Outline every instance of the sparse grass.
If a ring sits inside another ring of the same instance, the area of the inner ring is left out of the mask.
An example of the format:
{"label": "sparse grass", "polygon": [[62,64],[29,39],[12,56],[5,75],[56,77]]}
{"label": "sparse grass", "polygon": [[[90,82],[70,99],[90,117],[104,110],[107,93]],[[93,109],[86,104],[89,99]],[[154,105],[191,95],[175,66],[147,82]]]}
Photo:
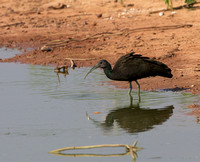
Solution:
{"label": "sparse grass", "polygon": [[[196,2],[196,0],[185,0],[185,2],[188,8],[191,8]],[[167,5],[167,9],[173,9],[173,0],[164,0],[164,1]]]}

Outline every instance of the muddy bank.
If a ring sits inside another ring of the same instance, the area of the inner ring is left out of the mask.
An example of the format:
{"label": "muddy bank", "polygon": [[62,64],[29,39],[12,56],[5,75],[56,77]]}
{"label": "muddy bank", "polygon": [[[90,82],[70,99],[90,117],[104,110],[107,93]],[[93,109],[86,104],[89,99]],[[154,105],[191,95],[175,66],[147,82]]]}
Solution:
{"label": "muddy bank", "polygon": [[[170,79],[160,77],[148,78],[139,80],[142,90],[168,89],[177,90],[188,90],[196,93],[200,93],[200,41],[199,37],[200,33],[200,21],[198,16],[200,13],[199,9],[190,10],[183,8],[179,10],[171,11],[167,11],[160,17],[158,13],[150,14],[151,11],[159,10],[167,8],[163,1],[155,0],[151,3],[147,1],[143,2],[127,1],[122,5],[113,1],[101,0],[102,1],[93,0],[89,2],[84,0],[68,1],[50,1],[45,0],[39,1],[32,1],[22,0],[20,3],[11,0],[4,1],[0,7],[1,11],[0,32],[0,45],[13,48],[20,48],[24,50],[24,54],[20,55],[4,60],[4,62],[15,62],[54,66],[59,65],[70,65],[70,59],[74,59],[77,66],[93,66],[99,59],[106,59],[113,65],[119,57],[131,51],[134,51],[150,58],[155,58],[169,66],[172,70],[174,77]],[[118,87],[128,87],[127,83],[112,82]],[[175,6],[183,5],[181,1],[175,1]],[[32,47],[34,49],[29,52],[25,49]],[[198,3],[195,7],[200,7]]]}

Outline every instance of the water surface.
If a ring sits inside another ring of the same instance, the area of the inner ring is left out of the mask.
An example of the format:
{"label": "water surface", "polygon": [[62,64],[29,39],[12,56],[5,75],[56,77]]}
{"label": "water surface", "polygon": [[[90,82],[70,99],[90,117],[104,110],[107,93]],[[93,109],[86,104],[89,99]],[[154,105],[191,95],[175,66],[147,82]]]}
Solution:
{"label": "water surface", "polygon": [[22,51],[14,49],[6,48],[7,47],[3,47],[1,48],[0,49],[0,59],[4,59],[8,58],[13,57],[16,55],[22,54],[21,53]]}
{"label": "water surface", "polygon": [[[84,75],[90,69],[84,68],[70,70],[68,76],[60,75],[60,83],[52,67],[26,65],[10,63],[0,63],[0,100],[1,104],[0,123],[0,161],[40,162],[44,161],[53,162],[62,162],[66,161],[75,162],[92,162],[107,161],[112,162],[131,161],[131,155],[116,157],[67,157],[48,154],[49,151],[60,148],[72,146],[98,145],[101,144],[131,144],[138,139],[138,146],[145,148],[139,152],[137,162],[173,161],[180,162],[197,162],[200,157],[199,151],[200,145],[200,137],[199,124],[195,122],[195,117],[186,114],[192,112],[187,106],[198,100],[200,96],[196,96],[189,93],[166,92],[162,91],[156,92],[142,92],[141,96],[142,102],[138,105],[136,101],[137,95],[135,91],[133,91],[134,102],[130,107],[128,93],[128,89],[117,89],[106,84],[107,79],[103,74],[101,70],[97,70],[88,76],[86,80],[83,80]],[[111,149],[107,151],[100,149],[97,153],[114,153],[115,151]],[[94,112],[100,112],[100,114],[94,114]],[[89,121],[86,112],[91,119]]]}

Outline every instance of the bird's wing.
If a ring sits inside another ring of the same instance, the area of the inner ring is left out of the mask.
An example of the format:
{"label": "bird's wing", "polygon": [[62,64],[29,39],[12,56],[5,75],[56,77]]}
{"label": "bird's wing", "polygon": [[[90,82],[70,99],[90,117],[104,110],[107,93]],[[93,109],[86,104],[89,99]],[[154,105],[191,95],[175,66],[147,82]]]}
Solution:
{"label": "bird's wing", "polygon": [[154,60],[151,59],[147,57],[143,57],[142,55],[132,53],[126,54],[128,55],[123,56],[118,60],[113,68],[113,72],[116,80],[135,80],[146,77],[159,75],[162,76],[171,77],[171,70],[164,64],[158,61]]}
{"label": "bird's wing", "polygon": [[120,68],[125,67],[125,65],[130,63],[139,58],[144,59],[150,59],[147,57],[143,57],[142,55],[138,54],[133,54],[136,52],[132,52],[130,53],[125,55],[119,58],[115,65],[114,64],[113,70],[116,69]]}
{"label": "bird's wing", "polygon": [[146,59],[143,61],[149,62],[151,64],[157,65],[165,69],[169,69],[168,66],[161,62],[154,60],[150,59]]}
{"label": "bird's wing", "polygon": [[149,65],[151,68],[151,76],[155,76],[157,75],[170,78],[174,76],[171,74],[171,70],[168,66],[161,62],[154,60],[148,59],[144,60],[149,63]]}

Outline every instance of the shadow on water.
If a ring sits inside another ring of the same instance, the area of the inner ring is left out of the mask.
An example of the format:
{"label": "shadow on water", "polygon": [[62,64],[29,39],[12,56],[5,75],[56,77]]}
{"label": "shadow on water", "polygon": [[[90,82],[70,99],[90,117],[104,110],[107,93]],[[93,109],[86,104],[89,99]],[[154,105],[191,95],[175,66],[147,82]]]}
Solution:
{"label": "shadow on water", "polygon": [[131,104],[130,106],[125,107],[121,107],[114,110],[111,110],[106,116],[106,118],[104,122],[99,122],[92,118],[87,114],[88,119],[92,121],[96,126],[100,126],[101,127],[106,131],[112,130],[115,122],[118,126],[119,127],[127,131],[127,132],[132,134],[135,133],[147,131],[154,128],[154,126],[159,125],[160,125],[166,121],[172,116],[174,107],[173,105],[168,106],[164,107],[151,109],[147,108],[143,108],[138,104],[134,104],[136,105]]}

